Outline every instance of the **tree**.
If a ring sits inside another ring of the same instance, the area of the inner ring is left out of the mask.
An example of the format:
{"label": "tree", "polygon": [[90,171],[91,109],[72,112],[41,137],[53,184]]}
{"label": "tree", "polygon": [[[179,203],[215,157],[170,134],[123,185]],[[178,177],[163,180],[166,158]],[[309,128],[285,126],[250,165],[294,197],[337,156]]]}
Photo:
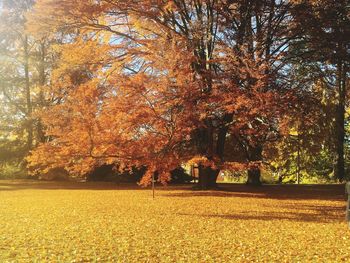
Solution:
{"label": "tree", "polygon": [[295,12],[294,17],[299,29],[303,32],[304,37],[302,41],[304,49],[300,50],[304,63],[313,63],[316,75],[316,80],[322,80],[322,82],[328,85],[329,89],[336,90],[334,98],[337,102],[335,118],[335,133],[336,141],[335,148],[336,156],[335,161],[336,165],[335,170],[336,177],[341,181],[344,180],[345,173],[344,166],[345,117],[348,90],[349,64],[350,55],[349,50],[350,36],[349,5],[348,1],[334,1],[320,0],[318,1],[295,1]]}
{"label": "tree", "polygon": [[38,98],[43,96],[41,87],[45,84],[46,67],[47,63],[45,55],[40,55],[42,59],[38,59],[39,54],[46,46],[45,42],[36,40],[25,31],[25,19],[24,14],[33,6],[33,1],[27,0],[21,1],[2,1],[0,35],[0,52],[2,59],[0,63],[0,99],[2,103],[1,120],[1,132],[2,142],[0,146],[4,155],[1,159],[1,165],[22,163],[23,159],[39,140],[39,135],[43,129],[37,125],[37,121],[34,115],[35,111],[43,106],[43,100]]}
{"label": "tree", "polygon": [[299,68],[300,63],[294,65],[295,76],[293,78],[296,83],[299,78],[301,87],[293,106],[284,117],[282,127],[282,136],[275,142],[267,145],[266,155],[267,163],[270,167],[273,173],[278,176],[279,182],[293,182],[300,183],[308,180],[317,178],[330,180],[333,166],[330,161],[334,145],[332,125],[329,125],[329,120],[334,119],[334,103],[332,100],[333,92],[326,87],[322,82],[314,83],[312,79],[308,79],[303,73],[304,71],[303,66]]}
{"label": "tree", "polygon": [[51,89],[62,102],[45,110],[41,117],[48,128],[46,133],[52,140],[36,149],[28,159],[34,169],[64,166],[74,172],[82,174],[101,164],[116,164],[120,167],[147,166],[148,170],[143,182],[149,182],[153,173],[157,172],[161,181],[169,180],[169,171],[190,160],[199,164],[200,176],[200,187],[204,189],[214,187],[217,175],[222,168],[235,166],[235,156],[226,145],[229,140],[237,140],[246,155],[246,166],[249,170],[249,184],[260,184],[260,168],[264,144],[278,136],[280,118],[291,103],[289,84],[284,79],[288,69],[286,51],[288,44],[294,36],[289,34],[290,6],[286,1],[239,1],[235,2],[211,0],[203,1],[122,1],[66,1],[40,0],[30,16],[28,26],[38,33],[48,30],[65,35],[66,43],[60,47],[61,61],[53,74]]}
{"label": "tree", "polygon": [[[299,36],[292,30],[293,26],[291,19],[291,6],[289,1],[228,1],[229,4],[224,5],[223,14],[225,21],[226,32],[228,39],[234,43],[232,49],[236,50],[236,56],[245,58],[239,62],[238,69],[248,62],[249,75],[244,79],[233,74],[233,80],[241,86],[244,91],[240,104],[244,104],[243,110],[248,112],[240,121],[239,131],[235,133],[235,138],[240,142],[249,162],[261,164],[263,160],[263,151],[265,144],[273,142],[280,137],[279,122],[290,108],[293,103],[294,88],[290,81],[290,56],[288,51],[290,43]],[[248,171],[248,184],[260,185],[260,170],[259,165],[253,165]],[[230,101],[228,107],[238,104],[234,101]]]}

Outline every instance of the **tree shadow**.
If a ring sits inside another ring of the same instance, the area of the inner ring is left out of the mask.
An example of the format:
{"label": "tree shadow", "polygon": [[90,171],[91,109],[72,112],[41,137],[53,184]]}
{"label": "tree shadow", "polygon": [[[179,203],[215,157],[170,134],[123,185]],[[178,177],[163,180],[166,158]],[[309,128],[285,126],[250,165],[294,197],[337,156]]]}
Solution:
{"label": "tree shadow", "polygon": [[[136,183],[125,183],[94,181],[83,182],[71,181],[48,181],[28,179],[17,180],[0,180],[0,191],[14,191],[30,189],[37,190],[115,190],[136,190],[141,191],[146,190],[150,190],[150,186],[146,187],[141,186]],[[156,182],[156,192],[170,191],[187,190],[191,189],[191,185],[175,185],[163,186]]]}
{"label": "tree shadow", "polygon": [[145,188],[142,188],[136,184],[121,184],[106,182],[83,182],[61,181],[47,181],[25,180],[17,180],[11,181],[7,180],[3,181],[0,180],[0,191],[14,191],[30,189],[37,190],[142,190]]}
{"label": "tree shadow", "polygon": [[[285,186],[271,186],[267,185],[260,187],[252,187],[244,185],[220,185],[220,190],[202,191],[194,191],[190,185],[174,185],[166,187],[157,186],[156,193],[158,196],[181,198],[200,197],[225,197],[229,202],[231,198],[273,199],[284,201],[279,203],[277,208],[267,202],[262,203],[259,210],[239,211],[229,214],[206,214],[184,213],[176,213],[180,216],[191,216],[202,218],[219,218],[231,220],[284,220],[302,222],[313,222],[317,223],[338,222],[343,222],[345,216],[345,194],[343,185],[307,185],[297,186],[291,185]],[[141,191],[146,189],[134,184],[121,184],[102,182],[80,182],[21,180],[6,180],[0,182],[0,191],[14,191],[30,189],[43,190],[96,190],[111,191],[136,190]],[[344,201],[344,206],[335,206],[319,204],[313,204],[301,202],[291,202],[297,200],[315,200]]]}
{"label": "tree shadow", "polygon": [[[252,220],[269,221],[273,220],[280,221],[303,222],[324,223],[344,222],[345,218],[345,206],[336,206],[338,207],[330,206],[314,206],[308,205],[304,207],[302,206],[295,207],[295,209],[301,212],[286,211],[282,209],[280,212],[272,211],[251,211],[241,212],[232,214],[202,214],[182,213],[178,213],[178,215],[183,216],[187,216],[203,218],[216,218],[230,220]],[[302,212],[307,210],[309,212]]]}
{"label": "tree shadow", "polygon": [[202,191],[195,191],[188,189],[183,189],[187,191],[179,193],[168,193],[164,195],[168,196],[179,197],[185,198],[190,197],[211,197],[244,198],[258,198],[267,199],[290,200],[321,200],[342,201],[346,200],[345,187],[341,184],[337,185],[266,185],[259,187],[255,187],[243,185],[220,185],[218,190]]}
{"label": "tree shadow", "polygon": [[[266,185],[259,187],[253,187],[244,185],[220,184],[218,190],[202,191],[194,191],[191,185],[170,185],[166,187],[159,185],[156,188],[156,194],[163,196],[170,197],[186,198],[193,197],[214,197],[237,198],[254,198],[267,199],[290,200],[319,200],[346,201],[345,189],[343,185]],[[133,183],[88,182],[54,181],[20,180],[0,180],[0,191],[13,191],[29,189],[46,190],[119,190],[136,190],[141,191],[150,189],[150,187],[145,188]]]}

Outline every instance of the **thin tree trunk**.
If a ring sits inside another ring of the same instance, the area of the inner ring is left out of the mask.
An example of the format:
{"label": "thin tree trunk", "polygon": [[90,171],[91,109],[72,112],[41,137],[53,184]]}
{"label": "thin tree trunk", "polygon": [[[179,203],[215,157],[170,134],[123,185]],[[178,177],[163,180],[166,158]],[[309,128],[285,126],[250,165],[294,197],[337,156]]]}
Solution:
{"label": "thin tree trunk", "polygon": [[27,146],[28,150],[32,150],[33,140],[33,131],[32,112],[32,108],[31,93],[30,86],[29,65],[29,53],[28,42],[28,38],[26,35],[24,38],[24,65],[25,81],[25,85],[27,113],[27,136],[28,134],[27,141]]}
{"label": "thin tree trunk", "polygon": [[[44,91],[43,91],[45,83],[46,83],[45,70],[45,58],[46,54],[45,49],[45,44],[43,43],[41,43],[40,48],[40,56],[39,75],[39,83],[40,87],[39,96],[39,101],[40,107],[44,107]],[[37,124],[37,130],[38,144],[39,142],[41,143],[45,142],[45,138],[44,129],[42,123],[40,119],[38,119]]]}
{"label": "thin tree trunk", "polygon": [[345,69],[342,63],[338,63],[338,102],[336,113],[336,159],[335,176],[339,181],[343,181],[345,177],[344,156],[344,152],[345,130],[345,105],[346,93],[345,89],[346,81],[346,76]]}
{"label": "thin tree trunk", "polygon": [[299,132],[300,134],[299,126],[298,126],[297,143],[297,183],[299,186],[300,182],[300,174],[301,168],[300,170],[301,163],[301,159],[300,157],[301,153],[300,140],[300,136]]}

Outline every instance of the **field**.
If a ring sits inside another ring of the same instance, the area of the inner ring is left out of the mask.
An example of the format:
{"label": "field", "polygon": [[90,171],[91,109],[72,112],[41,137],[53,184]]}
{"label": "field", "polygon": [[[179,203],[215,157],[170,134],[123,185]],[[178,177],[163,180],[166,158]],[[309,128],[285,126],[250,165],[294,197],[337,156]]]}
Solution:
{"label": "field", "polygon": [[226,186],[220,191],[191,191],[188,186],[177,187],[157,188],[154,201],[150,189],[103,183],[38,182],[32,181],[0,181],[0,262],[249,262],[253,261],[266,262],[350,262],[350,230],[344,220],[346,202],[343,185],[319,186],[266,186],[259,188],[252,188],[238,185]]}

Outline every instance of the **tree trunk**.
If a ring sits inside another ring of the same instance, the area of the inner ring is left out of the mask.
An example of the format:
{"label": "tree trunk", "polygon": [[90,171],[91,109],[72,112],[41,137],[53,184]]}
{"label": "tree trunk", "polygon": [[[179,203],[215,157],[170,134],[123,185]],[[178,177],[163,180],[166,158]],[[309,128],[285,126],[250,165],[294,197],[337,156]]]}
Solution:
{"label": "tree trunk", "polygon": [[216,153],[218,157],[219,157],[221,161],[224,161],[224,155],[225,149],[226,139],[228,132],[228,125],[233,119],[233,114],[225,114],[222,120],[223,124],[222,127],[219,128],[217,138],[216,149]]}
{"label": "tree trunk", "polygon": [[[246,183],[248,185],[260,186],[261,185],[261,181],[260,180],[261,174],[260,167],[258,166],[253,166],[255,167],[250,167],[248,170],[248,179]],[[258,145],[256,146],[252,147],[249,147],[249,161],[252,162],[261,162],[262,160],[262,146]]]}
{"label": "tree trunk", "polygon": [[219,172],[219,170],[217,169],[212,169],[211,167],[207,167],[200,165],[199,168],[199,177],[198,188],[201,190],[215,189],[217,188],[217,184],[216,182]]}
{"label": "tree trunk", "polygon": [[31,150],[33,145],[33,131],[32,112],[32,108],[31,93],[30,86],[29,65],[29,53],[28,42],[28,38],[29,37],[25,36],[24,41],[24,63],[25,83],[26,102],[27,110],[27,117],[26,115],[27,121],[27,136],[28,134],[27,141],[27,146],[28,150]]}
{"label": "tree trunk", "polygon": [[[212,125],[211,120],[207,119],[209,120],[205,120],[206,124],[206,127],[198,128],[196,136],[198,151],[201,155],[206,157],[209,160],[213,160],[215,153],[214,133],[214,129]],[[219,171],[208,166],[204,166],[200,164],[199,167],[199,179],[198,184],[196,188],[203,190],[213,189],[216,188],[216,182]]]}
{"label": "tree trunk", "polygon": [[339,181],[343,181],[345,177],[344,158],[344,153],[345,131],[345,111],[346,89],[346,71],[344,66],[341,62],[338,65],[338,72],[337,76],[338,80],[338,103],[336,113],[336,152],[336,159],[335,176]]}
{"label": "tree trunk", "polygon": [[[46,54],[45,49],[45,43],[41,43],[40,48],[40,55],[39,74],[39,83],[40,87],[39,96],[39,104],[42,109],[44,106],[44,86],[46,82],[45,71],[45,58]],[[38,119],[37,122],[37,143],[44,143],[45,141],[45,137],[44,128],[42,123],[40,119]]]}
{"label": "tree trunk", "polygon": [[246,184],[249,185],[260,186],[261,184],[260,178],[261,176],[260,168],[250,168],[248,171],[248,179]]}

